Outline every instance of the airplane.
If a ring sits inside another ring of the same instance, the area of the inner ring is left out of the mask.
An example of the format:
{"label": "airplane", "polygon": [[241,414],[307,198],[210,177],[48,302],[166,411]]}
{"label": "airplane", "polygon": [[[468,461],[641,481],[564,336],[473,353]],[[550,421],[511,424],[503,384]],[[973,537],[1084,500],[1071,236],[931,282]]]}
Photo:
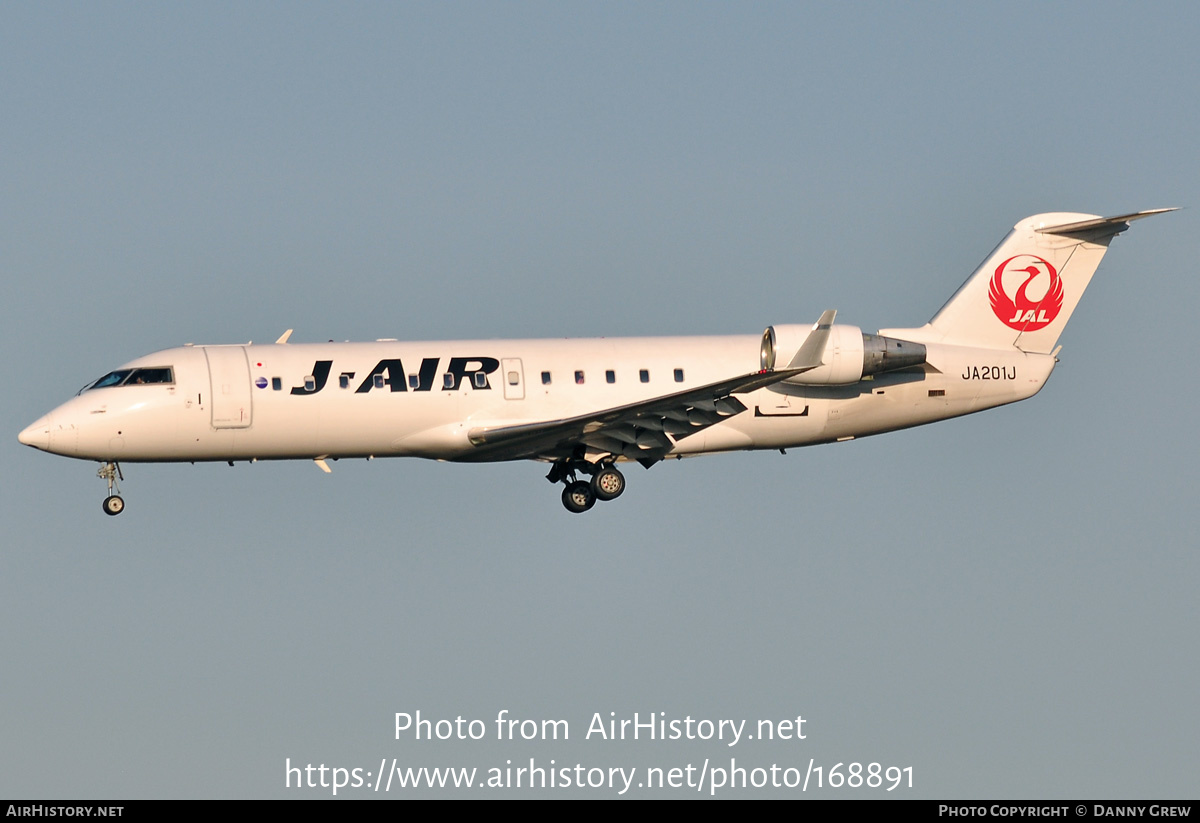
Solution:
{"label": "airplane", "polygon": [[186,345],[137,358],[104,375],[19,433],[19,441],[42,451],[101,463],[98,476],[108,484],[102,511],[115,516],[126,508],[119,491],[123,463],[306,459],[330,473],[329,460],[408,456],[463,463],[536,459],[550,464],[547,480],[563,484],[562,504],[575,514],[621,496],[627,483],[617,465],[635,461],[648,468],[668,459],[739,450],[772,450],[848,440],[939,421],[1026,399],[1041,391],[1058,361],[1059,337],[1113,238],[1136,220],[1176,209],[1157,209],[1107,217],[1076,213],[1042,213],[1020,221],[925,326],[864,332],[858,327],[835,323],[836,311],[825,311],[814,325],[772,325],[760,335],[587,339],[402,342],[289,343],[290,329],[272,344]]}

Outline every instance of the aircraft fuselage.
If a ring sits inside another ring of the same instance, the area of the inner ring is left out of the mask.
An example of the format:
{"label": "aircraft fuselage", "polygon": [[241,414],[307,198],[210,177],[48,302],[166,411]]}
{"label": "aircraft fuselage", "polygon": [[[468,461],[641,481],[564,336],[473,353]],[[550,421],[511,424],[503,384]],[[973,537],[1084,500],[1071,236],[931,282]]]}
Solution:
{"label": "aircraft fuselage", "polygon": [[[56,454],[100,461],[151,462],[409,456],[449,460],[471,458],[473,430],[563,418],[640,401],[758,369],[759,338],[751,336],[712,337],[288,344],[179,347],[135,359],[117,369],[171,368],[174,380],[167,384],[128,384],[85,390],[22,432],[21,441]],[[798,447],[914,426],[1025,399],[1042,388],[1056,361],[1050,355],[929,344],[926,366],[878,375],[844,386],[807,386],[784,382],[740,396],[747,410],[677,441],[668,457],[734,450]]]}
{"label": "aircraft fuselage", "polygon": [[1021,220],[926,325],[864,334],[857,327],[835,324],[836,312],[828,309],[813,326],[771,326],[758,336],[288,344],[289,331],[270,345],[188,346],[148,354],[109,373],[20,433],[20,442],[57,454],[100,461],[110,491],[102,508],[112,516],[125,508],[116,488],[122,462],[157,462],[310,459],[327,472],[329,459],[409,456],[460,462],[539,460],[553,464],[546,479],[564,483],[563,506],[575,513],[622,494],[626,481],[615,464],[633,459],[647,467],[665,459],[736,450],[781,449],[844,440],[920,425],[1025,399],[1039,392],[1055,367],[1059,338],[1113,238],[1135,221],[1169,208],[1107,217],[1074,213],[1040,214]]}

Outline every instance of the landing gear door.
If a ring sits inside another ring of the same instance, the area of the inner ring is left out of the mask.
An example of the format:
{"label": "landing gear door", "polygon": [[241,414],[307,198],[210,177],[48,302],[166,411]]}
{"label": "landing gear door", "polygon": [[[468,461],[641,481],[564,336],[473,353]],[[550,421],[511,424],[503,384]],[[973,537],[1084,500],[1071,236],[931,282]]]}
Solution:
{"label": "landing gear door", "polygon": [[523,373],[521,359],[501,359],[501,367],[505,398],[511,400],[518,400],[523,399],[525,395]]}
{"label": "landing gear door", "polygon": [[209,365],[211,392],[212,426],[217,429],[250,427],[252,420],[252,406],[250,374],[244,346],[215,346],[203,348]]}

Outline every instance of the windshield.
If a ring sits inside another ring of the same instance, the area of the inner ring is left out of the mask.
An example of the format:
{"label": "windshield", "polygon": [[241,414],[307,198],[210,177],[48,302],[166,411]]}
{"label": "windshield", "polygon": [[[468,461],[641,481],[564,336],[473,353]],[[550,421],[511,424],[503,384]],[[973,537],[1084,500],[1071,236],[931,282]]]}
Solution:
{"label": "windshield", "polygon": [[119,370],[108,373],[87,387],[88,390],[118,385],[131,373],[131,370]]}
{"label": "windshield", "polygon": [[86,387],[82,391],[125,385],[156,384],[174,384],[172,367],[147,367],[145,368],[116,370],[105,375]]}

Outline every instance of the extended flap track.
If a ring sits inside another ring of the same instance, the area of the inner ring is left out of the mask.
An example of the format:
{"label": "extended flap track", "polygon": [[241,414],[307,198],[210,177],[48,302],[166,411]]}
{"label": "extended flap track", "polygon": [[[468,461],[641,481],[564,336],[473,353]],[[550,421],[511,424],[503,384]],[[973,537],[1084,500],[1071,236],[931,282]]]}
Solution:
{"label": "extended flap track", "polygon": [[697,401],[685,409],[674,409],[638,417],[626,423],[592,432],[585,431],[581,439],[587,445],[597,450],[634,459],[661,456],[669,452],[676,442],[746,410],[746,406],[732,395],[718,399]]}

